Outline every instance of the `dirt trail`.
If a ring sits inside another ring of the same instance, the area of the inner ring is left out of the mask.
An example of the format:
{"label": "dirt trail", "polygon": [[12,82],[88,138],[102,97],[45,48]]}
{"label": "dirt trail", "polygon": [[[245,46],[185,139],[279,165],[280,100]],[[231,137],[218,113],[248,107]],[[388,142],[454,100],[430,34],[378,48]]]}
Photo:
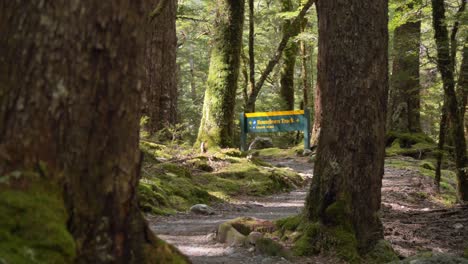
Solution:
{"label": "dirt trail", "polygon": [[[452,208],[446,208],[427,199],[433,192],[430,179],[410,170],[402,170],[386,167],[383,181],[382,198],[384,231],[386,239],[390,241],[394,247],[401,256],[408,256],[419,251],[428,251],[460,254],[468,240],[468,206],[460,206]],[[271,220],[297,214],[302,210],[306,194],[306,187],[291,192],[264,197],[239,197],[234,203],[215,206],[216,215],[208,216],[203,216],[190,213],[180,213],[172,216],[150,218],[151,227],[161,238],[176,246],[195,263],[237,263],[241,264],[266,263],[337,263],[335,259],[329,259],[322,256],[311,258],[299,258],[288,260],[276,257],[271,257],[259,255],[244,248],[234,248],[218,243],[213,239],[217,225],[228,220],[242,216],[249,216],[264,219]],[[307,177],[312,177],[312,166],[303,158],[284,158],[267,160],[276,166],[287,167],[293,169]]]}

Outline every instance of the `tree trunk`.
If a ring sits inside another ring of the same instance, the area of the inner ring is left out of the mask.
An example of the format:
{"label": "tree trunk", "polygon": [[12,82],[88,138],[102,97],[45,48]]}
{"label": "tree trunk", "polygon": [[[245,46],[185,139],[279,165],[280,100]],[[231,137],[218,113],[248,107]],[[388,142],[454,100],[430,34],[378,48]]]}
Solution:
{"label": "tree trunk", "polygon": [[[310,68],[308,64],[308,58],[309,56],[307,51],[308,49],[307,45],[305,41],[301,41],[300,43],[301,59],[301,76],[302,82],[303,102],[302,100],[303,109],[305,109],[309,108],[309,101],[310,85],[309,74]],[[304,19],[304,22],[302,23],[301,30],[304,33],[306,30],[307,23],[307,19]]]}
{"label": "tree trunk", "polygon": [[442,109],[442,112],[439,129],[438,148],[438,150],[436,162],[435,174],[434,183],[437,189],[438,191],[440,187],[441,174],[441,171],[443,155],[443,149],[445,144],[447,125],[447,104],[445,99],[444,102]]}
{"label": "tree trunk", "polygon": [[234,115],[235,101],[240,63],[240,55],[242,44],[242,36],[244,17],[244,0],[239,1],[233,0],[216,0],[217,7],[213,40],[214,42],[211,54],[210,68],[207,83],[207,88],[205,93],[202,118],[196,145],[200,145],[203,141],[208,148],[225,147],[232,146],[233,121]]}
{"label": "tree trunk", "polygon": [[[2,49],[0,57],[0,177],[12,171],[25,172],[22,179],[27,190],[27,172],[38,172],[41,176],[38,180],[55,183],[64,190],[63,194],[69,217],[67,226],[75,241],[76,247],[75,263],[154,263],[162,260],[185,259],[174,254],[175,250],[163,244],[152,234],[138,208],[136,198],[136,188],[140,175],[141,153],[139,149],[139,122],[142,90],[143,60],[139,51],[144,49],[144,27],[148,6],[144,1],[121,1],[117,3],[84,0],[72,3],[65,1],[44,2],[40,1],[3,1],[0,5],[0,45]],[[44,228],[49,228],[49,219],[42,219]]]}
{"label": "tree trunk", "polygon": [[435,33],[435,40],[437,48],[437,65],[442,78],[444,91],[447,104],[448,115],[451,121],[452,128],[450,131],[455,144],[455,160],[457,170],[458,190],[459,199],[463,201],[468,201],[468,183],[467,172],[464,170],[467,164],[466,147],[466,143],[464,133],[464,125],[455,90],[454,69],[453,60],[450,54],[450,45],[447,28],[445,24],[445,8],[443,0],[432,0],[432,5],[433,25]]}
{"label": "tree trunk", "polygon": [[161,6],[159,12],[152,18],[147,41],[146,54],[146,77],[147,83],[145,88],[146,94],[145,114],[147,114],[149,118],[146,124],[146,128],[151,135],[167,126],[175,124],[177,119],[177,80],[176,51],[177,47],[176,26],[176,22],[177,0],[153,0],[154,6]]}
{"label": "tree trunk", "polygon": [[[383,239],[382,225],[378,215],[381,203],[381,189],[384,170],[385,140],[385,125],[388,87],[388,35],[387,30],[388,16],[387,1],[382,0],[366,1],[362,0],[347,2],[337,0],[317,1],[319,29],[318,82],[322,119],[316,160],[311,188],[307,198],[305,209],[307,220],[317,222],[336,239],[340,239],[337,233],[346,233],[349,240],[340,242],[349,244],[351,250],[355,249],[362,253],[367,252],[378,240]],[[318,238],[310,243],[328,243],[323,239]]]}
{"label": "tree trunk", "polygon": [[[280,95],[282,106],[281,104],[282,109],[287,110],[294,110],[294,78],[296,58],[298,50],[297,44],[291,39],[290,39],[283,53],[282,59],[283,61],[280,78]],[[283,35],[290,34],[293,39],[299,32],[300,24],[292,24],[292,21],[289,19],[285,19],[282,26]],[[281,12],[290,12],[294,10],[292,0],[281,0]]]}
{"label": "tree trunk", "polygon": [[[254,0],[248,0],[249,8],[249,40],[248,44],[249,50],[248,49],[249,55],[249,77],[248,81],[249,85],[249,91],[248,93],[252,94],[255,89],[255,62],[254,41],[254,34],[255,36],[254,27]],[[255,112],[255,105],[252,105],[248,107],[250,112]],[[248,103],[248,98],[247,101]]]}
{"label": "tree trunk", "polygon": [[421,21],[407,22],[396,29],[394,35],[394,56],[390,90],[389,104],[387,122],[387,127],[389,131],[417,133],[421,132],[420,117],[420,94],[419,71],[419,52],[421,40]]}

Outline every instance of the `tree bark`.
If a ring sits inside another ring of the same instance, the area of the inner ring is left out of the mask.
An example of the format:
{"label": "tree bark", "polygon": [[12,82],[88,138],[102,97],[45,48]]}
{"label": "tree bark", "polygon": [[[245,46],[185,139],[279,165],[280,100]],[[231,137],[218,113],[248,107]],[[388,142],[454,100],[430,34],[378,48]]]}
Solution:
{"label": "tree bark", "polygon": [[203,141],[208,148],[225,147],[230,147],[233,143],[232,139],[235,102],[240,63],[240,56],[242,44],[242,36],[244,17],[244,0],[239,1],[233,0],[216,0],[217,7],[213,40],[214,42],[211,54],[210,68],[207,83],[207,88],[205,93],[202,118],[196,145],[200,145]]}
{"label": "tree bark", "polygon": [[395,30],[394,37],[394,56],[391,80],[387,125],[388,130],[392,131],[408,133],[416,133],[421,132],[420,117],[420,101],[419,52],[421,40],[421,21],[410,21],[400,26]]}
{"label": "tree bark", "polygon": [[160,260],[186,259],[175,254],[175,250],[164,244],[153,235],[138,208],[136,198],[136,188],[140,175],[141,153],[139,149],[139,123],[142,91],[143,59],[139,51],[144,49],[144,28],[148,7],[145,1],[122,1],[115,3],[86,0],[73,2],[59,0],[51,2],[33,1],[1,1],[0,6],[0,45],[2,49],[0,56],[0,177],[11,171],[32,171],[40,173],[42,181],[55,182],[64,188],[64,197],[69,216],[68,227],[76,243],[76,263],[154,263]]}
{"label": "tree bark", "polygon": [[[381,202],[381,189],[384,170],[385,140],[385,125],[388,87],[388,34],[387,30],[388,16],[387,1],[382,0],[368,1],[360,0],[345,3],[339,0],[317,1],[317,8],[319,25],[318,86],[322,117],[314,176],[306,202],[305,213],[308,220],[319,224],[331,230],[341,230],[356,239],[359,253],[367,252],[378,240],[383,239],[382,225],[378,215]],[[327,243],[318,238],[318,242]]]}
{"label": "tree bark", "polygon": [[[294,96],[295,92],[294,87],[294,78],[296,59],[298,48],[297,44],[291,38],[287,44],[285,50],[284,48],[282,59],[283,61],[280,78],[280,97],[282,105],[282,109],[287,110],[294,110]],[[282,26],[283,36],[289,34],[293,39],[299,33],[300,25],[302,23],[297,24],[293,24],[290,19],[285,19]],[[291,0],[281,0],[281,12],[290,12],[294,10],[293,4]]]}
{"label": "tree bark", "polygon": [[433,25],[435,33],[435,40],[437,48],[437,65],[442,78],[444,91],[447,102],[448,115],[451,122],[451,127],[450,132],[455,143],[455,160],[457,172],[458,186],[457,185],[459,199],[463,201],[468,201],[468,182],[467,173],[465,170],[467,164],[466,147],[464,132],[463,118],[458,103],[458,101],[455,90],[454,69],[453,60],[450,53],[450,45],[446,23],[444,0],[432,0],[432,5]]}
{"label": "tree bark", "polygon": [[150,21],[146,50],[146,73],[145,106],[144,113],[149,117],[145,127],[151,135],[167,126],[175,124],[177,120],[177,80],[176,51],[177,47],[176,26],[176,22],[177,0],[153,0],[154,6],[160,7]]}

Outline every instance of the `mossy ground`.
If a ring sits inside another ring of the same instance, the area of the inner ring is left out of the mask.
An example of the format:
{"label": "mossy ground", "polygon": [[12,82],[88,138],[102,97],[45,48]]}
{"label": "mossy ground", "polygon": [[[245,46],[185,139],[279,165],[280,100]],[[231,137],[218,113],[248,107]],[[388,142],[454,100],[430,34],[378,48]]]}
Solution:
{"label": "mossy ground", "polygon": [[10,175],[0,176],[0,263],[18,264],[41,263],[72,263],[75,256],[75,246],[73,238],[66,228],[67,215],[60,188],[52,182],[46,180],[37,174],[29,172],[14,172]]}
{"label": "mossy ground", "polygon": [[[412,170],[418,172],[422,175],[432,179],[432,181],[435,177],[435,173],[434,169],[435,165],[435,159],[431,159],[419,160],[408,157],[395,156],[393,157],[387,158],[385,162],[387,166],[395,168],[400,169]],[[440,193],[435,194],[435,196],[431,196],[430,198],[437,202],[441,203],[448,206],[453,205],[457,202],[456,180],[456,173],[450,169],[450,165],[446,162],[444,166],[446,168],[441,170]]]}
{"label": "mossy ground", "polygon": [[233,199],[237,195],[266,195],[282,191],[287,191],[304,184],[303,178],[291,170],[283,168],[276,168],[256,157],[245,158],[245,154],[235,149],[226,149],[201,155],[187,154],[191,151],[179,146],[174,151],[174,147],[169,147],[149,142],[140,144],[145,156],[139,188],[140,206],[144,212],[155,214],[172,214],[178,211],[185,211],[191,206],[198,203],[210,204]]}

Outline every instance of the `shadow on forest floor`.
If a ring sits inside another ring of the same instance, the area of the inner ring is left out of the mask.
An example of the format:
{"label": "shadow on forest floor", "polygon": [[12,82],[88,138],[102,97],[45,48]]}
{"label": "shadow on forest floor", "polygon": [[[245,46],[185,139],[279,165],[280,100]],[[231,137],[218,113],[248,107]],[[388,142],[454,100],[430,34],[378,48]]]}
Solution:
{"label": "shadow on forest floor", "polygon": [[[432,188],[432,179],[422,175],[416,170],[396,168],[386,165],[382,191],[382,219],[384,226],[385,238],[390,241],[398,253],[404,257],[425,251],[440,252],[460,255],[467,243],[464,239],[468,236],[468,206],[462,206],[448,207],[432,198],[438,196]],[[277,257],[262,256],[243,248],[230,247],[224,244],[218,243],[214,240],[215,230],[220,223],[237,217],[248,216],[271,220],[298,214],[302,209],[308,187],[290,192],[263,197],[254,197],[248,196],[236,197],[235,201],[215,206],[216,214],[211,216],[196,215],[189,212],[168,216],[150,217],[149,220],[154,231],[163,239],[175,245],[195,263],[341,263],[333,257],[320,256],[305,258],[295,258],[288,260]],[[312,165],[307,162],[307,158],[273,158],[269,157],[268,161],[276,166],[288,167],[308,177],[312,177]]]}

